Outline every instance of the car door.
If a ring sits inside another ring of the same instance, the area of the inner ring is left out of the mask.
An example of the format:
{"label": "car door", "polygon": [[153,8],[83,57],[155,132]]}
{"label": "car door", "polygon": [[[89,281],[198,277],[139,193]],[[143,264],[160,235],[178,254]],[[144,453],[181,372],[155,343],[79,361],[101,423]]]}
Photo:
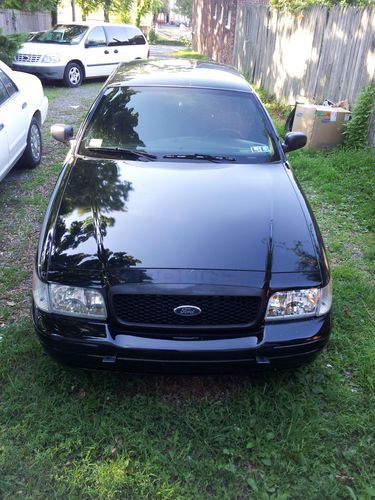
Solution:
{"label": "car door", "polygon": [[4,104],[2,111],[4,114],[1,122],[6,130],[9,154],[9,162],[12,166],[22,154],[26,146],[29,124],[29,111],[28,106],[30,106],[29,97],[26,92],[21,92],[11,78],[4,71],[0,69],[0,80],[7,92],[8,98]]}
{"label": "car door", "polygon": [[109,75],[114,68],[119,63],[112,50],[109,50],[104,29],[100,26],[96,26],[89,31],[84,43],[84,54],[83,61],[85,65],[85,71],[87,77],[105,76]]}
{"label": "car door", "polygon": [[147,46],[145,38],[137,28],[129,26],[107,26],[105,27],[108,43],[108,49],[111,55],[115,57],[117,62],[127,62],[139,58],[147,57]]}
{"label": "car door", "polygon": [[5,87],[0,80],[0,180],[5,175],[9,166],[9,153],[7,137],[6,120],[6,114],[7,116],[6,107],[6,103],[9,98],[8,94]]}

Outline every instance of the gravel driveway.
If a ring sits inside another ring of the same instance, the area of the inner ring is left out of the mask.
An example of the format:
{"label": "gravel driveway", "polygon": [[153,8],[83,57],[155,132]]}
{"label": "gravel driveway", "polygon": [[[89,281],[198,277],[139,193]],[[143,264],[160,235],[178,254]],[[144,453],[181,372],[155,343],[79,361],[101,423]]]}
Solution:
{"label": "gravel driveway", "polygon": [[3,180],[0,185],[0,328],[8,325],[12,322],[29,313],[31,293],[31,281],[32,269],[40,228],[48,201],[68,150],[67,147],[57,142],[50,137],[50,126],[55,123],[64,123],[73,125],[76,132],[103,83],[103,79],[87,83],[76,89],[45,85],[45,93],[49,99],[49,109],[47,118],[43,127],[43,157],[40,166],[33,170],[14,168]]}

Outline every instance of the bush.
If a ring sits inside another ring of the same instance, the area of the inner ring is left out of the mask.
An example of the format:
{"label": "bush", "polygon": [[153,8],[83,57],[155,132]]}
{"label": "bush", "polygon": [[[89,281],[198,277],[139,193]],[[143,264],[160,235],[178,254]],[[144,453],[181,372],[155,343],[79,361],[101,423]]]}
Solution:
{"label": "bush", "polygon": [[20,33],[9,35],[4,35],[0,33],[0,60],[1,60],[8,65],[11,66],[13,60],[17,51],[25,40],[27,39],[28,33]]}
{"label": "bush", "polygon": [[366,86],[358,96],[351,120],[347,124],[345,132],[345,146],[350,149],[359,149],[368,146],[368,136],[370,123],[375,101],[375,81]]}
{"label": "bush", "polygon": [[157,39],[157,34],[155,30],[155,29],[152,28],[149,32],[148,35],[148,40],[150,44],[152,44],[156,43]]}

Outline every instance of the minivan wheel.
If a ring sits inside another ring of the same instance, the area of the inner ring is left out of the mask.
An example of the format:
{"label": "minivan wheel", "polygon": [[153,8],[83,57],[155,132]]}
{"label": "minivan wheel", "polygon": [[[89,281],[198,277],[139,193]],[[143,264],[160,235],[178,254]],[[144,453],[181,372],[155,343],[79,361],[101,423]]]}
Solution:
{"label": "minivan wheel", "polygon": [[31,121],[28,133],[27,140],[27,144],[24,152],[19,162],[22,167],[27,168],[34,168],[40,164],[42,155],[42,140],[40,126],[38,121],[34,116]]}
{"label": "minivan wheel", "polygon": [[81,85],[83,78],[83,72],[82,67],[77,63],[72,62],[68,63],[65,69],[63,80],[65,85],[69,87],[77,87]]}

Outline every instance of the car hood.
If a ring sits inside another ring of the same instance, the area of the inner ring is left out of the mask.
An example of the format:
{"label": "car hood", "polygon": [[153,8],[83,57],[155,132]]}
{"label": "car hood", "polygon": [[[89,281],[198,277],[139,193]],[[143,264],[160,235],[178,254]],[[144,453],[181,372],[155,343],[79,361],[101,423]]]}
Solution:
{"label": "car hood", "polygon": [[42,55],[59,52],[67,47],[77,48],[77,44],[67,44],[48,42],[50,43],[34,42],[25,42],[17,51],[18,54],[35,54]]}
{"label": "car hood", "polygon": [[49,271],[68,269],[85,270],[100,270],[112,276],[123,268],[229,270],[315,273],[319,271],[318,262],[312,238],[313,225],[304,201],[288,169],[282,164],[255,164],[183,163],[96,160],[79,158],[71,163],[56,198],[61,204],[51,211],[55,213],[55,226],[49,258]]}

